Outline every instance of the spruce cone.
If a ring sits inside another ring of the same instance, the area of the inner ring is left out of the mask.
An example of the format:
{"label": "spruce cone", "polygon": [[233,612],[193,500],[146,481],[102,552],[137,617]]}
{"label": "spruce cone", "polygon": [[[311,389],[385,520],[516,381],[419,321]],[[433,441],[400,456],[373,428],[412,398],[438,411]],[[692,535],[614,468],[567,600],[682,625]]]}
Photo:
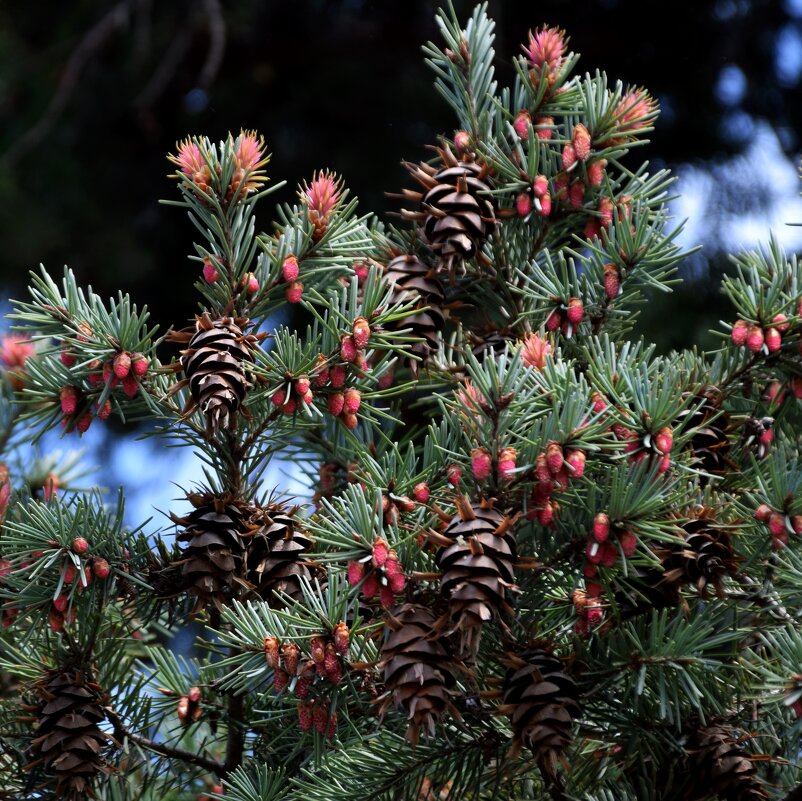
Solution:
{"label": "spruce cone", "polygon": [[434,614],[427,607],[417,604],[407,603],[395,608],[390,614],[388,624],[391,630],[382,648],[382,659],[380,666],[383,670],[385,690],[379,712],[382,717],[390,705],[403,712],[409,721],[405,737],[413,744],[417,743],[421,730],[428,736],[434,736],[436,724],[447,710],[456,717],[460,715],[451,702],[452,688],[455,683],[452,661],[443,643],[436,635]]}
{"label": "spruce cone", "polygon": [[425,193],[403,190],[402,198],[420,201],[420,211],[402,210],[401,215],[403,219],[423,222],[423,235],[452,278],[457,269],[464,275],[464,261],[481,256],[481,248],[495,229],[496,221],[494,207],[488,192],[490,188],[486,180],[486,168],[472,161],[460,161],[447,146],[436,149],[444,165],[439,168],[424,163],[418,164],[404,163],[417,182],[424,187]]}
{"label": "spruce cone", "polygon": [[55,793],[66,801],[77,801],[95,796],[90,786],[92,779],[105,768],[100,753],[106,739],[98,726],[105,718],[99,690],[79,669],[57,669],[48,671],[35,688],[42,701],[39,705],[29,709],[38,715],[36,735],[31,744],[31,756],[35,760],[28,765],[28,770],[41,765],[54,781]]}
{"label": "spruce cone", "polygon": [[170,334],[169,341],[188,343],[186,349],[182,351],[180,363],[186,377],[171,389],[171,394],[189,383],[191,398],[182,412],[187,417],[197,406],[207,418],[207,431],[214,434],[221,428],[234,428],[246,394],[252,385],[247,376],[246,364],[254,360],[253,347],[258,337],[244,333],[250,323],[244,318],[221,317],[213,321],[205,311],[197,320],[194,328]]}
{"label": "spruce cone", "polygon": [[441,591],[449,604],[448,622],[450,632],[459,631],[459,656],[472,661],[477,654],[483,625],[495,615],[510,617],[513,611],[506,599],[506,592],[514,586],[513,565],[517,559],[515,541],[510,530],[514,522],[486,504],[473,504],[464,496],[457,501],[458,513],[445,529],[436,558],[441,572]]}
{"label": "spruce cone", "polygon": [[303,530],[299,529],[294,518],[275,506],[256,510],[249,520],[250,527],[255,530],[247,545],[246,560],[246,578],[255,588],[257,593],[265,600],[270,600],[275,590],[297,599],[301,596],[300,577],[310,578],[310,570],[301,559],[303,554],[310,548],[311,542]]}
{"label": "spruce cone", "polygon": [[505,661],[509,668],[505,676],[503,704],[498,710],[510,717],[514,736],[510,752],[513,757],[525,746],[530,749],[544,774],[552,779],[557,777],[557,758],[570,742],[572,721],[579,712],[577,687],[573,679],[567,674],[561,661],[540,648],[535,648],[516,655],[509,655]]}
{"label": "spruce cone", "polygon": [[235,582],[239,581],[243,563],[245,547],[242,535],[246,531],[241,505],[229,496],[219,497],[208,492],[188,494],[188,499],[195,508],[187,517],[170,516],[174,522],[186,528],[176,536],[179,543],[188,543],[177,563],[182,569],[182,576],[190,593],[198,599],[192,611],[193,615],[211,603],[219,609],[235,595]]}
{"label": "spruce cone", "polygon": [[[684,577],[670,574],[658,568],[629,565],[626,578],[622,577],[618,580],[618,588],[615,594],[615,604],[622,619],[628,619],[641,614],[650,613],[654,610],[668,609],[676,609],[683,603],[680,590]],[[669,552],[662,548],[659,555],[664,566]]]}
{"label": "spruce cone", "polygon": [[[411,351],[425,363],[430,353],[435,352],[439,349],[438,333],[442,333],[445,322],[445,315],[442,307],[444,300],[444,292],[432,269],[418,258],[410,253],[394,257],[386,266],[384,275],[386,280],[393,288],[391,300],[392,304],[415,301],[416,308],[421,310],[393,324],[396,329],[411,328],[411,334],[424,340],[411,345]],[[410,361],[410,366],[416,374],[417,361]]]}
{"label": "spruce cone", "polygon": [[718,725],[712,725],[694,732],[687,746],[691,772],[695,779],[695,790],[688,795],[692,801],[701,801],[710,797],[711,793],[716,793],[722,801],[764,801],[768,797],[756,775],[756,770],[750,754],[742,749],[728,729]]}
{"label": "spruce cone", "polygon": [[706,472],[716,475],[725,472],[729,465],[728,458],[731,446],[727,434],[732,427],[729,415],[720,410],[720,400],[718,391],[709,387],[706,392],[695,400],[702,402],[695,408],[687,409],[681,414],[681,418],[687,418],[683,424],[690,430],[695,430],[687,446],[697,458],[697,466]]}

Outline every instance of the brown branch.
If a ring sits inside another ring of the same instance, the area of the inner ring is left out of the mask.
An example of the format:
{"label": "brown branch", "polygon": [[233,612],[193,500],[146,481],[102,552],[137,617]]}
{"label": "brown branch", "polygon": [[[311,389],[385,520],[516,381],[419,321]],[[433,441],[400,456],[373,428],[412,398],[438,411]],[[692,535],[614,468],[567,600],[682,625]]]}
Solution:
{"label": "brown branch", "polygon": [[105,710],[108,720],[112,723],[115,739],[120,740],[126,739],[145,749],[169,758],[178,760],[201,767],[220,776],[224,776],[227,772],[226,766],[221,762],[213,758],[155,741],[149,738],[129,732],[122,720],[113,709],[107,706]]}
{"label": "brown branch", "polygon": [[242,724],[244,711],[244,695],[230,695],[228,701],[228,738],[225,762],[226,773],[235,770],[242,761],[244,749],[244,733]]}

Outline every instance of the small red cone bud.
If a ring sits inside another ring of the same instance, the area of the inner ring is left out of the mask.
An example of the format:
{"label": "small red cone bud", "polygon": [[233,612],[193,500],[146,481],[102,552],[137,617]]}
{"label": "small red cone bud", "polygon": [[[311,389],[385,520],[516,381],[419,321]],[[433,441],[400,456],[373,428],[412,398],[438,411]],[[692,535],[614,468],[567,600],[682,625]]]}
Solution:
{"label": "small red cone bud", "polygon": [[794,395],[798,400],[802,400],[802,376],[794,376],[791,380],[791,387]]}
{"label": "small red cone bud", "polygon": [[526,110],[522,110],[517,113],[513,123],[513,127],[520,140],[528,139],[528,133],[531,126],[531,116]]}
{"label": "small red cone bud", "polygon": [[308,376],[301,376],[294,382],[294,389],[297,394],[302,397],[306,395],[310,390],[310,382]]}
{"label": "small red cone bud", "polygon": [[130,373],[132,361],[129,353],[124,351],[119,353],[114,357],[113,366],[114,375],[119,379],[124,379]]}
{"label": "small red cone bud", "polygon": [[787,532],[783,531],[780,535],[772,538],[772,545],[775,550],[780,550],[786,546],[788,542],[789,537]]}
{"label": "small red cone bud", "polygon": [[583,230],[584,237],[590,241],[601,236],[601,226],[596,219],[591,218],[587,222]]}
{"label": "small red cone bud", "polygon": [[555,442],[551,442],[547,444],[546,453],[546,462],[549,472],[553,475],[559,473],[563,465],[563,451],[561,446]]}
{"label": "small red cone bud", "polygon": [[61,388],[59,394],[61,410],[64,415],[71,415],[76,411],[79,397],[78,390],[72,386],[66,386]]}
{"label": "small red cone bud", "polygon": [[352,334],[353,340],[359,350],[364,350],[367,346],[371,333],[371,329],[366,318],[360,316],[353,322],[353,332]]}
{"label": "small red cone bud", "polygon": [[282,653],[285,669],[288,675],[293,676],[297,675],[300,652],[299,646],[292,642],[287,642],[282,645]]}
{"label": "small red cone bud", "polygon": [[516,467],[517,451],[513,448],[504,448],[499,452],[498,469],[499,476],[503,480],[509,480],[513,478]]}
{"label": "small red cone bud", "polygon": [[568,191],[569,203],[571,207],[576,210],[581,208],[584,202],[585,190],[585,185],[578,181],[571,184]]}
{"label": "small red cone bud", "polygon": [[284,669],[279,668],[274,671],[273,680],[275,693],[277,694],[281,693],[287,686],[289,682],[289,675]]}
{"label": "small red cone bud", "polygon": [[544,117],[540,117],[535,120],[536,135],[539,139],[547,141],[552,139],[553,133],[554,119],[548,115]]}
{"label": "small red cone bud", "polygon": [[304,287],[303,282],[295,281],[289,284],[285,290],[285,297],[288,302],[292,304],[296,304],[300,302],[302,298]]}
{"label": "small red cone bud", "polygon": [[109,575],[111,571],[111,568],[107,560],[101,557],[97,557],[92,560],[92,569],[95,577],[100,580],[106,579]]}
{"label": "small red cone bud", "polygon": [[75,425],[77,431],[81,433],[85,433],[90,426],[93,418],[92,412],[86,411],[77,421]]}
{"label": "small red cone bud", "polygon": [[760,504],[755,511],[754,514],[755,519],[761,522],[767,523],[772,513],[772,509],[768,505],[764,504]]}
{"label": "small red cone bud", "polygon": [[545,325],[547,331],[554,331],[558,329],[562,322],[562,315],[560,309],[554,308],[550,313],[546,320]]}
{"label": "small red cone bud", "polygon": [[336,734],[337,726],[337,713],[333,712],[330,716],[327,724],[325,736],[330,739],[334,738]]}
{"label": "small red cone bud", "polygon": [[187,696],[190,702],[194,704],[198,703],[201,699],[202,695],[200,688],[194,686],[188,691]]}
{"label": "small red cone bud", "polygon": [[595,541],[600,544],[606,542],[609,536],[610,528],[610,523],[608,515],[600,511],[594,518],[593,523],[592,535]]}
{"label": "small red cone bud", "polygon": [[283,406],[286,401],[286,393],[284,389],[279,389],[272,394],[271,399],[272,403],[277,406]]}
{"label": "small red cone bud", "polygon": [[86,553],[88,549],[89,545],[88,541],[82,536],[78,536],[73,539],[72,544],[72,551],[78,555],[82,555]]}
{"label": "small red cone bud", "polygon": [[785,397],[784,385],[779,381],[776,380],[769,383],[766,387],[761,396],[762,399],[776,405],[782,405]]}
{"label": "small red cone bud", "polygon": [[583,306],[582,301],[578,298],[570,298],[567,304],[567,308],[566,315],[569,321],[575,326],[579,324],[583,317]]}
{"label": "small red cone bud", "polygon": [[259,283],[257,277],[252,273],[248,273],[246,277],[245,289],[247,294],[252,295],[259,291]]}
{"label": "small red cone bud", "polygon": [[746,344],[750,351],[757,354],[761,349],[764,343],[764,334],[762,328],[756,325],[749,325],[747,335]]}
{"label": "small red cone bud", "polygon": [[779,313],[772,318],[772,325],[782,334],[786,333],[790,329],[790,324],[786,315],[781,313]]}
{"label": "small red cone bud", "polygon": [[611,568],[616,564],[618,557],[617,551],[614,545],[609,541],[600,546],[601,551],[599,564],[603,567]]}
{"label": "small red cone bud", "polygon": [[328,726],[328,711],[322,704],[316,704],[312,710],[312,715],[313,725],[315,729],[319,734],[324,735]]}
{"label": "small red cone bud", "polygon": [[392,593],[397,594],[403,592],[406,584],[406,578],[403,572],[398,572],[388,576],[388,584]]}
{"label": "small red cone bud", "polygon": [[759,439],[759,443],[764,446],[768,447],[772,443],[773,439],[773,429],[767,429],[760,433]]}
{"label": "small red cone bud", "polygon": [[424,504],[428,502],[430,495],[430,491],[427,482],[418,482],[413,489],[413,496],[417,502]]}
{"label": "small red cone bud", "polygon": [[281,267],[282,278],[286,282],[291,284],[297,281],[299,274],[299,265],[296,256],[290,253],[284,260]]}
{"label": "small red cone bud", "polygon": [[357,346],[353,336],[346,335],[342,337],[341,343],[340,356],[344,361],[351,363],[356,361],[358,354]]}
{"label": "small red cone bud", "polygon": [[605,294],[608,299],[613,300],[617,298],[621,293],[620,274],[619,268],[614,264],[608,263],[604,265],[604,284]]}
{"label": "small red cone bud", "polygon": [[343,410],[345,401],[343,393],[335,392],[328,396],[328,409],[333,416],[339,416]]}
{"label": "small red cone bud", "polygon": [[209,284],[215,283],[220,277],[219,273],[213,261],[207,257],[204,259],[203,264],[202,275],[205,282]]}
{"label": "small red cone bud", "polygon": [[139,384],[137,378],[132,374],[130,374],[122,380],[122,388],[127,397],[131,398],[135,397],[139,389]]}
{"label": "small red cone bud", "polygon": [[323,664],[325,657],[326,644],[324,640],[321,636],[316,636],[310,639],[310,653],[312,660],[315,664]]}
{"label": "small red cone bud", "polygon": [[545,193],[543,197],[536,201],[536,203],[539,207],[538,212],[541,217],[547,217],[550,215],[552,207],[551,197],[549,193]]}
{"label": "small red cone bud", "polygon": [[782,347],[782,336],[780,332],[777,328],[768,328],[765,332],[765,343],[767,348],[770,353],[775,353]]}
{"label": "small red cone bud", "polygon": [[516,197],[515,204],[516,211],[519,217],[526,217],[531,213],[533,206],[532,198],[528,192],[522,192]]}
{"label": "small red cone bud", "polygon": [[379,537],[374,540],[372,547],[372,561],[375,566],[380,568],[384,566],[387,560],[389,551],[387,543],[382,537]]}
{"label": "small red cone bud", "polygon": [[395,503],[402,512],[410,512],[414,511],[416,507],[416,503],[411,499],[407,496],[401,496],[396,499]]}
{"label": "small red cone bud", "polygon": [[330,642],[326,644],[324,660],[323,664],[326,676],[332,683],[337,684],[342,678],[342,667],[334,648],[334,644]]}
{"label": "small red cone bud", "polygon": [[548,526],[554,521],[554,505],[550,502],[546,502],[544,506],[537,510],[537,519],[539,524],[543,526]]}
{"label": "small red cone bud", "polygon": [[51,609],[48,619],[49,626],[52,632],[57,633],[63,629],[64,621],[63,615],[55,609]]}
{"label": "small red cone bud", "polygon": [[783,515],[778,512],[772,512],[768,521],[768,527],[770,532],[773,537],[780,537],[785,531],[785,520]]}
{"label": "small red cone bud", "polygon": [[790,523],[794,533],[796,536],[802,535],[802,515],[795,515],[790,517]]}
{"label": "small red cone bud", "polygon": [[591,396],[592,406],[594,413],[600,413],[606,410],[608,407],[603,397],[600,393],[594,391]]}
{"label": "small red cone bud", "polygon": [[671,461],[670,456],[667,454],[661,458],[657,471],[657,475],[661,475],[669,471],[671,465]]}
{"label": "small red cone bud", "polygon": [[579,449],[571,449],[566,452],[565,459],[568,466],[568,473],[571,478],[578,479],[584,475],[586,460],[586,456],[585,452]]}
{"label": "small red cone bud", "polygon": [[312,709],[311,705],[306,703],[298,704],[298,724],[301,731],[306,732],[310,730],[313,724]]}
{"label": "small red cone bud", "polygon": [[376,596],[379,590],[379,584],[378,577],[375,572],[371,572],[366,577],[362,586],[362,591],[365,598],[370,599]]}
{"label": "small red cone bud", "polygon": [[673,431],[667,426],[660,429],[654,437],[654,445],[657,450],[664,455],[670,453],[673,445]]}
{"label": "small red cone bud", "polygon": [[612,225],[614,205],[611,199],[604,197],[599,202],[598,208],[600,225],[607,229]]}
{"label": "small red cone bud", "polygon": [[274,636],[271,635],[264,638],[264,649],[266,662],[269,668],[276,669],[280,663],[279,640]]}
{"label": "small red cone bud", "polygon": [[594,628],[600,625],[603,619],[603,610],[598,606],[590,606],[587,611],[587,622],[589,627]]}
{"label": "small red cone bud", "polygon": [[599,187],[603,181],[605,165],[607,160],[601,159],[592,162],[587,165],[587,172],[588,182],[591,187]]}
{"label": "small red cone bud", "polygon": [[455,487],[459,485],[462,477],[462,471],[459,465],[455,464],[451,464],[447,470],[447,479],[448,483]]}
{"label": "small red cone bud", "polygon": [[794,713],[796,718],[802,717],[802,698],[793,703],[790,708]]}
{"label": "small red cone bud", "polygon": [[97,415],[99,419],[104,421],[108,419],[112,411],[112,407],[111,400],[107,399],[104,403],[102,407],[98,407],[96,411]]}
{"label": "small red cone bud", "polygon": [[631,532],[625,531],[621,531],[618,536],[619,544],[623,553],[626,558],[631,558],[635,553],[637,549],[637,538]]}
{"label": "small red cone bud", "polygon": [[69,596],[65,594],[61,594],[53,601],[53,608],[60,613],[64,613],[67,608],[69,601]]}
{"label": "small red cone bud", "polygon": [[734,324],[731,333],[731,341],[737,348],[745,345],[747,341],[749,330],[749,325],[746,321],[738,319]]}
{"label": "small red cone bud", "polygon": [[472,472],[475,480],[481,482],[486,480],[490,475],[492,467],[492,462],[491,457],[488,451],[482,448],[474,448],[471,452],[471,462]]}
{"label": "small red cone bud", "polygon": [[586,547],[586,557],[589,562],[594,565],[600,564],[603,556],[602,546],[599,542],[593,541],[589,541]]}
{"label": "small red cone bud", "polygon": [[354,264],[353,269],[354,275],[356,275],[359,284],[363,283],[367,278],[369,274],[369,264],[361,261]]}
{"label": "small red cone bud", "polygon": [[454,145],[458,153],[462,154],[469,150],[471,141],[470,134],[464,130],[459,130],[454,137]]}
{"label": "small red cone bud", "polygon": [[315,365],[313,369],[313,382],[315,386],[319,388],[324,386],[329,380],[330,373],[326,357],[322,354],[318,354],[316,358]]}
{"label": "small red cone bud", "polygon": [[347,576],[350,586],[356,586],[361,581],[364,576],[364,564],[356,561],[349,561],[347,567]]}
{"label": "small red cone bud", "polygon": [[569,171],[574,168],[577,162],[577,155],[573,144],[569,143],[564,146],[562,153],[562,165],[565,170]]}
{"label": "small red cone bud", "polygon": [[348,652],[350,643],[349,639],[350,635],[348,627],[342,620],[334,627],[333,634],[333,639],[335,651],[340,655],[346,655]]}
{"label": "small red cone bud", "polygon": [[348,430],[354,430],[358,425],[358,418],[356,414],[343,413],[342,418],[343,423]]}
{"label": "small red cone bud", "polygon": [[349,388],[344,394],[344,404],[343,409],[346,414],[356,414],[360,407],[361,401],[361,394],[357,389]]}
{"label": "small red cone bud", "polygon": [[582,124],[577,124],[574,129],[572,138],[572,142],[577,159],[584,161],[588,158],[591,148],[591,138],[588,129]]}
{"label": "small red cone bud", "polygon": [[62,364],[66,367],[70,367],[74,366],[77,360],[75,355],[70,351],[64,348],[60,353],[60,359]]}
{"label": "small red cone bud", "polygon": [[283,413],[286,415],[291,415],[295,413],[297,406],[297,402],[295,398],[291,397],[285,402],[281,408]]}
{"label": "small red cone bud", "polygon": [[532,188],[534,196],[539,199],[544,197],[548,192],[548,179],[543,175],[537,175],[533,181]]}
{"label": "small red cone bud", "polygon": [[380,590],[380,602],[383,608],[388,609],[392,608],[395,603],[394,595],[392,589],[388,586],[382,586]]}
{"label": "small red cone bud", "polygon": [[588,622],[586,617],[582,617],[577,619],[574,625],[574,629],[577,635],[584,638],[589,636],[590,631]]}

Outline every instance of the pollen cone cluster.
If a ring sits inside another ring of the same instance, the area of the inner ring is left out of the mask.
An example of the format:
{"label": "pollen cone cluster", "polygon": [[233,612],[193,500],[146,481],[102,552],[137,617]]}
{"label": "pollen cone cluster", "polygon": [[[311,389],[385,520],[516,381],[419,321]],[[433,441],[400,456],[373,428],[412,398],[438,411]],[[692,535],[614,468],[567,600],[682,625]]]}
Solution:
{"label": "pollen cone cluster", "polygon": [[311,546],[311,542],[304,531],[300,528],[291,513],[287,513],[277,506],[258,508],[249,516],[249,526],[253,532],[247,544],[246,557],[246,579],[263,599],[271,600],[274,592],[280,592],[296,599],[301,597],[300,578],[310,578],[310,570],[303,560],[303,555]]}
{"label": "pollen cone cluster", "polygon": [[473,662],[477,654],[483,625],[495,616],[510,617],[513,611],[507,600],[507,593],[514,585],[513,566],[517,559],[516,546],[512,533],[514,522],[486,503],[474,503],[462,495],[457,502],[457,513],[437,540],[441,545],[435,558],[441,571],[441,591],[449,606],[447,625],[449,632],[457,632],[459,657]]}
{"label": "pollen cone cluster", "polygon": [[689,801],[702,801],[714,794],[724,801],[764,801],[768,797],[757,777],[757,772],[750,754],[741,747],[728,729],[718,725],[712,725],[695,731],[686,748],[689,755],[689,761],[696,791],[689,794]]}
{"label": "pollen cone cluster", "polygon": [[382,648],[380,667],[383,671],[385,693],[381,700],[380,713],[382,717],[391,705],[403,713],[409,721],[406,736],[408,741],[417,744],[421,731],[428,736],[434,736],[436,724],[446,710],[455,716],[460,717],[451,700],[454,682],[452,661],[435,628],[435,617],[427,607],[418,604],[406,603],[392,610],[388,624],[390,632]]}
{"label": "pollen cone cluster", "polygon": [[242,570],[245,548],[245,544],[242,535],[248,531],[243,518],[243,505],[228,496],[217,496],[209,492],[188,494],[188,499],[194,508],[187,516],[181,517],[171,514],[171,519],[184,529],[177,536],[177,542],[186,544],[179,562],[185,589],[197,599],[192,614],[212,604],[220,610],[236,592]]}
{"label": "pollen cone cluster", "polygon": [[570,742],[572,722],[579,712],[577,687],[572,677],[566,673],[563,663],[559,659],[540,648],[534,648],[518,654],[507,655],[505,661],[509,668],[504,678],[503,703],[499,711],[509,716],[514,734],[511,755],[517,755],[524,746],[530,750],[546,775],[552,778],[556,777],[558,757]]}
{"label": "pollen cone cluster", "polygon": [[424,237],[450,275],[465,272],[464,261],[476,258],[482,260],[481,249],[496,227],[496,217],[487,182],[487,169],[474,161],[458,159],[447,146],[437,149],[442,164],[438,167],[424,163],[418,164],[404,163],[412,176],[424,188],[423,192],[404,190],[401,197],[420,202],[418,211],[401,210],[402,218],[422,223]]}
{"label": "pollen cone cluster", "polygon": [[[416,312],[394,324],[396,328],[411,329],[411,335],[423,340],[411,345],[411,352],[425,364],[430,354],[439,350],[439,339],[438,335],[442,333],[446,317],[443,307],[444,299],[444,291],[433,269],[415,255],[404,254],[395,257],[386,266],[384,275],[386,280],[392,287],[391,303],[415,303]],[[410,365],[416,373],[417,361],[411,361]]]}
{"label": "pollen cone cluster", "polygon": [[29,770],[40,767],[50,778],[57,797],[66,801],[75,801],[95,797],[91,787],[92,780],[104,767],[101,751],[106,740],[99,726],[105,718],[99,690],[79,669],[57,669],[48,671],[35,687],[41,703],[26,709],[38,716],[34,738],[31,744],[31,761],[28,766]]}
{"label": "pollen cone cluster", "polygon": [[249,324],[245,318],[233,318],[226,316],[214,319],[206,313],[197,317],[195,327],[171,334],[168,340],[188,344],[181,354],[180,366],[186,377],[172,388],[171,393],[188,384],[191,396],[184,410],[185,417],[198,407],[206,418],[208,431],[213,434],[222,428],[234,428],[245,397],[252,385],[248,378],[247,366],[254,361],[253,349],[258,337],[245,333]]}

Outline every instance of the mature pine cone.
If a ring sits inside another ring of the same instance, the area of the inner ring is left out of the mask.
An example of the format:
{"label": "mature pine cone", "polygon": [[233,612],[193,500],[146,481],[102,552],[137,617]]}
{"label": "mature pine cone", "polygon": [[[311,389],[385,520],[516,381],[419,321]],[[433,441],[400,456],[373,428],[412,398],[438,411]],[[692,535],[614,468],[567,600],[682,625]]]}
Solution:
{"label": "mature pine cone", "polygon": [[436,149],[444,165],[438,168],[425,163],[405,165],[417,182],[424,186],[425,192],[403,191],[402,198],[420,201],[420,211],[402,210],[401,215],[404,219],[422,222],[424,236],[451,276],[458,270],[464,274],[464,261],[477,257],[482,259],[481,248],[496,227],[496,218],[493,203],[488,193],[490,188],[486,180],[487,169],[473,161],[460,161],[447,146]]}
{"label": "mature pine cone", "polygon": [[687,746],[691,773],[694,777],[694,789],[689,794],[688,801],[700,801],[708,799],[713,792],[723,801],[764,801],[768,798],[756,774],[756,770],[750,754],[742,749],[728,729],[718,725],[712,725],[695,731]]}
{"label": "mature pine cone", "polygon": [[298,527],[296,520],[276,505],[265,508],[256,508],[249,516],[249,526],[254,532],[248,541],[246,553],[246,578],[254,587],[262,599],[271,600],[275,590],[297,599],[301,596],[300,577],[310,578],[310,570],[301,558],[311,546],[311,542],[304,531]]}
{"label": "mature pine cone", "polygon": [[[387,326],[389,330],[410,328],[413,335],[423,340],[410,346],[411,351],[425,363],[429,355],[439,349],[439,335],[443,330],[445,322],[445,314],[443,309],[444,291],[433,270],[416,256],[411,254],[403,254],[392,259],[386,266],[384,276],[386,280],[393,288],[391,300],[393,304],[401,302],[414,302],[417,310],[415,313]],[[411,361],[410,365],[416,373],[417,361]]]}
{"label": "mature pine cone", "polygon": [[509,667],[504,679],[503,704],[498,711],[509,716],[514,734],[510,755],[516,756],[524,745],[530,749],[544,773],[554,780],[557,774],[557,758],[571,741],[572,720],[579,712],[577,687],[573,679],[567,674],[561,661],[541,648],[534,648],[518,654],[509,654],[504,661]]}
{"label": "mature pine cone", "polygon": [[171,389],[171,393],[188,384],[192,395],[184,410],[185,417],[198,407],[207,418],[207,431],[213,433],[224,427],[234,428],[246,394],[252,385],[247,376],[246,365],[254,361],[253,348],[259,337],[245,333],[249,324],[245,318],[222,317],[212,320],[208,313],[196,317],[196,326],[184,331],[170,333],[169,341],[188,343],[186,349],[181,352],[180,365],[186,376]]}
{"label": "mature pine cone", "polygon": [[46,773],[52,778],[56,795],[66,801],[74,801],[96,797],[90,786],[93,779],[104,767],[101,751],[106,739],[98,726],[105,718],[99,689],[77,668],[50,670],[34,687],[42,701],[36,706],[26,708],[38,716],[35,736],[31,744],[32,761],[28,766],[29,770],[41,765]]}
{"label": "mature pine cone", "polygon": [[244,522],[242,505],[229,496],[217,496],[209,492],[201,493],[190,493],[187,497],[195,509],[184,518],[171,514],[171,518],[176,524],[186,527],[177,536],[178,543],[188,543],[176,564],[181,566],[183,579],[190,593],[197,598],[192,615],[211,603],[220,610],[236,593],[236,586],[242,571],[245,547],[242,535],[248,531]]}
{"label": "mature pine cone", "polygon": [[[669,575],[661,568],[630,565],[626,577],[620,577],[617,581],[617,588],[615,594],[615,604],[622,619],[628,619],[635,616],[666,608],[677,609],[682,603],[680,589],[684,576]],[[659,555],[664,566],[669,553],[666,549],[662,549]]]}
{"label": "mature pine cone", "polygon": [[477,653],[483,625],[495,615],[510,617],[513,611],[506,599],[506,592],[514,586],[513,566],[517,559],[516,544],[510,529],[514,522],[486,503],[476,504],[463,496],[457,500],[458,513],[451,521],[437,541],[441,546],[436,555],[437,563],[441,571],[441,591],[449,604],[448,618],[442,624],[449,626],[449,633],[459,631],[459,656],[473,661]]}
{"label": "mature pine cone", "polygon": [[452,660],[436,631],[434,614],[424,605],[407,603],[393,609],[388,618],[390,632],[383,645],[381,665],[386,693],[381,697],[380,715],[384,715],[391,704],[409,719],[406,737],[413,744],[417,743],[421,730],[428,736],[434,736],[435,726],[445,712],[460,717],[451,700],[455,683]]}
{"label": "mature pine cone", "polygon": [[720,409],[720,393],[711,387],[696,398],[696,407],[685,410],[681,415],[684,420],[684,426],[689,430],[695,430],[687,446],[697,458],[696,466],[708,473],[715,475],[725,472],[729,465],[728,458],[731,447],[727,434],[732,427],[729,415]]}

